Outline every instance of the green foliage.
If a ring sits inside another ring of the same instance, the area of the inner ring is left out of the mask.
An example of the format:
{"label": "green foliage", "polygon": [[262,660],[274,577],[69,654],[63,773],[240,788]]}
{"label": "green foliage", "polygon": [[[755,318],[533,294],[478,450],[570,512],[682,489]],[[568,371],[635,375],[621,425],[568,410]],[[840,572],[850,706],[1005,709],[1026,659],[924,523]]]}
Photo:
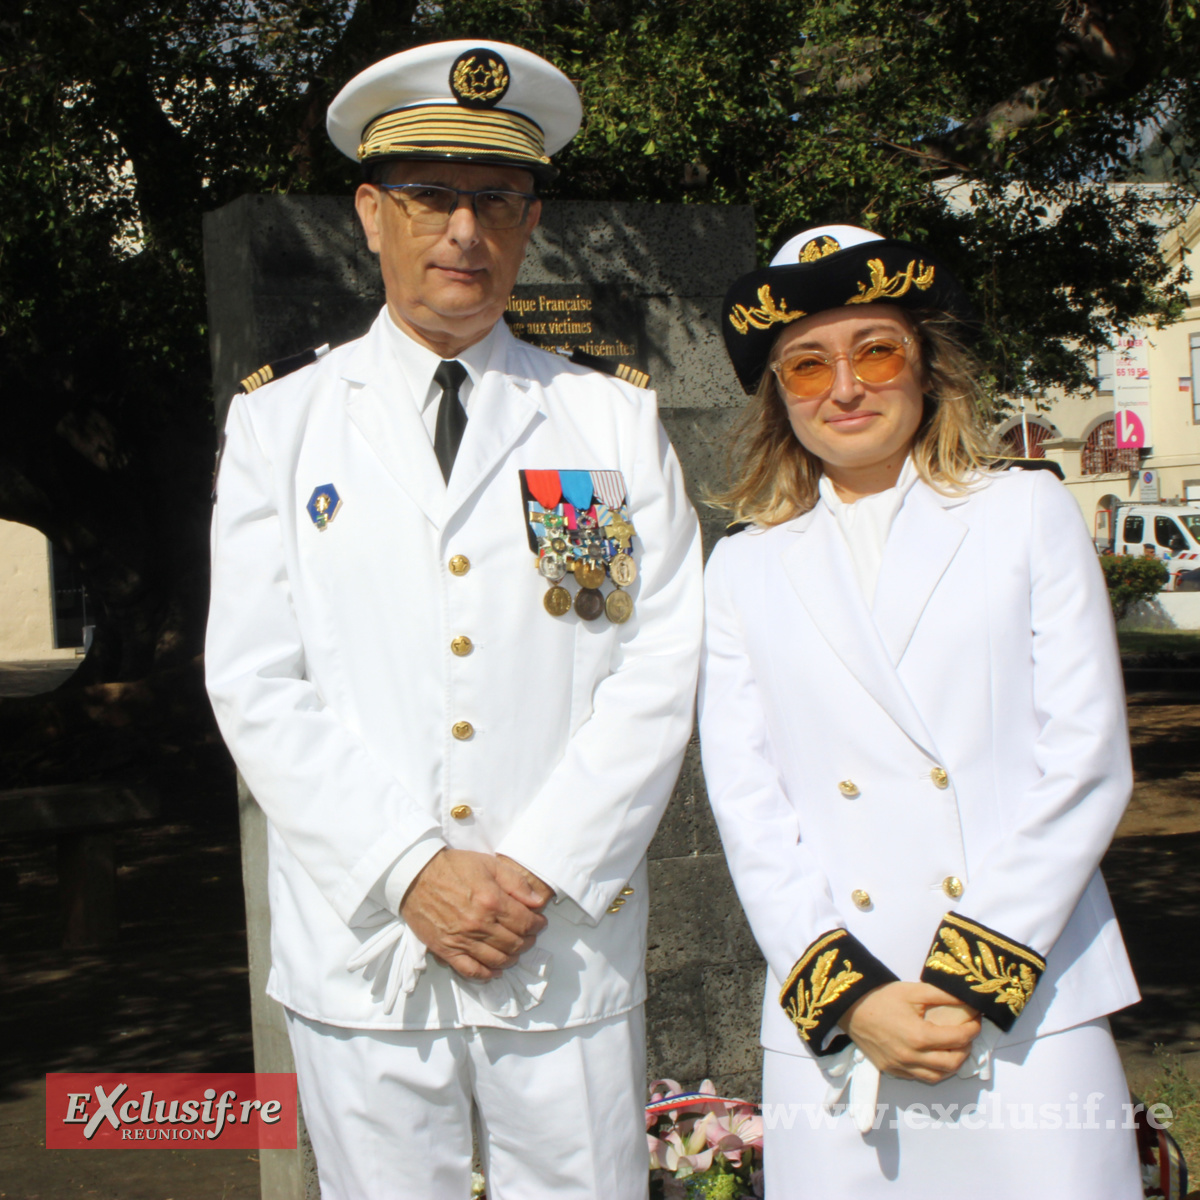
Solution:
{"label": "green foliage", "polygon": [[1167,1104],[1173,1115],[1168,1128],[1177,1142],[1188,1166],[1190,1177],[1200,1168],[1200,1088],[1186,1070],[1181,1056],[1157,1044],[1154,1051],[1158,1067],[1156,1078],[1146,1091],[1144,1102],[1148,1107],[1155,1104]]}
{"label": "green foliage", "polygon": [[1138,602],[1153,599],[1170,577],[1165,564],[1157,558],[1123,555],[1103,555],[1100,560],[1108,590],[1115,620],[1121,621]]}

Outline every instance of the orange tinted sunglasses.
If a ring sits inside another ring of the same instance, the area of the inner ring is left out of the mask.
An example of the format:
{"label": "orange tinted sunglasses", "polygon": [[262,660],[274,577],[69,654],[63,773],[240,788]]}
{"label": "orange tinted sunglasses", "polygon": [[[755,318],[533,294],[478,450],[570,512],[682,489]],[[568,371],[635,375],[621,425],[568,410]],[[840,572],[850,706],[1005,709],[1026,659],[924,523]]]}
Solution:
{"label": "orange tinted sunglasses", "polygon": [[854,376],[864,384],[880,384],[893,380],[902,372],[909,359],[909,348],[914,345],[914,339],[908,335],[899,338],[885,337],[868,340],[855,347],[850,354],[829,355],[818,351],[807,350],[769,364],[780,384],[789,394],[802,399],[812,399],[823,395],[833,387],[836,371],[836,361],[847,358]]}

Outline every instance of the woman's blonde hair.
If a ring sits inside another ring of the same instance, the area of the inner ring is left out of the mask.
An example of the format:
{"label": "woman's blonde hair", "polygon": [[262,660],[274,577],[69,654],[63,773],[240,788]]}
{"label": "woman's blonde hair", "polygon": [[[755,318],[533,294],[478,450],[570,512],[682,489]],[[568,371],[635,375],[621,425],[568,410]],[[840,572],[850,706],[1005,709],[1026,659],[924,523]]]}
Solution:
{"label": "woman's blonde hair", "polygon": [[[959,337],[960,323],[946,312],[926,310],[908,312],[919,347],[926,381],[925,410],[910,454],[922,480],[946,494],[964,492],[972,476],[987,469],[988,451],[987,416],[991,405],[979,381],[980,367]],[[795,436],[773,372],[768,366],[736,429],[729,456],[731,477],[736,481],[725,491],[708,496],[709,503],[729,511],[734,519],[771,527],[805,513],[817,503],[822,464]]]}

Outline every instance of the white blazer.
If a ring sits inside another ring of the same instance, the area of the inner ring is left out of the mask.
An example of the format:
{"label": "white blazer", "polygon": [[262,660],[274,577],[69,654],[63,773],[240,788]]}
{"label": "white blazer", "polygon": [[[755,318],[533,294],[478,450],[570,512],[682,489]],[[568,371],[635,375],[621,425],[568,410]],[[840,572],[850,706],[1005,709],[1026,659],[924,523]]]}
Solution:
{"label": "white blazer", "polygon": [[867,610],[842,533],[824,502],[787,524],[726,537],[713,552],[706,574],[706,645],[701,673],[700,720],[703,760],[709,792],[736,888],[769,966],[761,1032],[766,1048],[792,1054],[810,1053],[778,1003],[781,983],[814,938],[844,927],[901,979],[918,980],[943,914],[956,911],[1048,957],[1046,972],[1002,1045],[1066,1028],[1137,1001],[1138,993],[1098,866],[1130,795],[1131,772],[1121,673],[1109,603],[1092,544],[1074,499],[1050,473],[1013,470],[993,477],[965,496],[946,497],[918,481],[908,493],[885,546],[873,612]]}
{"label": "white blazer", "polygon": [[[213,591],[206,652],[208,686],[221,731],[269,822],[272,996],[304,1016],[352,1027],[419,1029],[478,1024],[545,1030],[596,1020],[638,1005],[645,996],[646,849],[669,797],[691,728],[702,615],[700,540],[676,457],[657,419],[654,395],[521,343],[501,329],[471,404],[471,416],[447,487],[418,411],[407,395],[381,315],[367,335],[288,377],[236,398],[230,411],[213,526]],[[381,879],[401,853],[427,837],[457,848],[507,854],[560,890],[537,946],[551,956],[549,983],[538,1005],[507,1019],[482,1008],[472,987],[430,957],[413,990],[390,1010],[383,999],[387,963],[362,971],[346,965],[389,917],[379,903]],[[549,615],[527,536],[518,472],[527,468],[614,469],[625,473],[640,577],[630,588],[635,614],[623,625]],[[343,503],[325,530],[305,510],[315,489],[333,483]],[[450,652],[459,634],[474,642],[465,657]],[[470,561],[464,575],[448,569],[460,554]],[[465,741],[451,734],[461,721],[474,729]]]}

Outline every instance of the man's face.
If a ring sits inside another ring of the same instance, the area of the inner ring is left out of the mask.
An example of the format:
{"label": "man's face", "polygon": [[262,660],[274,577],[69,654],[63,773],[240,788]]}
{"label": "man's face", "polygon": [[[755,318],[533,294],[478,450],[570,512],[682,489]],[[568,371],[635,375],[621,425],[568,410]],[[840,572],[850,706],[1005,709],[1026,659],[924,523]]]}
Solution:
{"label": "man's face", "polygon": [[[362,184],[356,193],[356,206],[370,249],[379,255],[389,312],[398,325],[420,342],[448,358],[482,338],[501,317],[510,296],[533,228],[540,218],[540,201],[533,202],[523,224],[515,228],[496,230],[481,228],[465,196],[441,229],[413,223],[400,198],[373,184]],[[418,161],[390,163],[383,178],[387,183],[419,183],[475,191],[491,189],[529,193],[533,190],[533,175],[518,168],[482,164]]]}

